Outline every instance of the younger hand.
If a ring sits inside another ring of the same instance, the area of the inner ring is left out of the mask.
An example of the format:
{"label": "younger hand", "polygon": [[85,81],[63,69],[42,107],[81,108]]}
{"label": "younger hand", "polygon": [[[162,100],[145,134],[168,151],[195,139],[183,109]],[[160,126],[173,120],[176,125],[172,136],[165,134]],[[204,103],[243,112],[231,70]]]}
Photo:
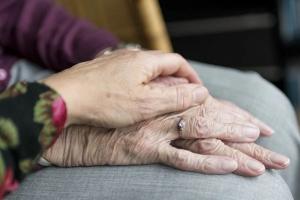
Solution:
{"label": "younger hand", "polygon": [[[177,54],[154,51],[119,50],[106,55],[104,55],[93,60],[76,65],[69,69],[51,76],[41,81],[58,91],[66,102],[68,113],[67,124],[86,124],[109,128],[123,127],[163,114],[187,109],[204,101],[208,94],[207,89],[202,86],[197,74],[187,62],[187,61]],[[149,83],[159,77],[164,77],[166,76],[180,77],[187,80],[187,83],[178,85],[161,87]]]}

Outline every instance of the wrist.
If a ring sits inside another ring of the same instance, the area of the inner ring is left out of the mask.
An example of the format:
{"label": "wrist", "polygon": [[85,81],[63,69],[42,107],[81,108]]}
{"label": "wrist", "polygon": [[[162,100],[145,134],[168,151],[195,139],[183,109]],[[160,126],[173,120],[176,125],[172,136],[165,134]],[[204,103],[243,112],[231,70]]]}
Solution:
{"label": "wrist", "polygon": [[[73,108],[72,103],[70,100],[69,94],[67,93],[67,89],[64,88],[64,83],[59,83],[61,82],[57,80],[56,75],[52,75],[52,76],[46,78],[39,81],[39,83],[41,83],[47,86],[53,90],[58,94],[60,99],[60,103],[64,102],[63,103],[63,104],[66,114],[65,114],[66,119],[65,120],[64,127],[68,127],[69,125],[74,124],[76,118],[73,113]],[[58,110],[62,109],[62,104],[57,103],[56,106],[58,107],[54,110]]]}

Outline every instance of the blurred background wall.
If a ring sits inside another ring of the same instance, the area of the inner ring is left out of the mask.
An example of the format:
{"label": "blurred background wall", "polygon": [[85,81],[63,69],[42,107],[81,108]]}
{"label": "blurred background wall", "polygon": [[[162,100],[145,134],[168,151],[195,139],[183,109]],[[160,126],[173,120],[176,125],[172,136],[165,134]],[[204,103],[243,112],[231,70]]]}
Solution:
{"label": "blurred background wall", "polygon": [[161,0],[160,3],[165,19],[174,50],[182,54],[188,58],[204,62],[246,70],[256,71],[264,77],[275,84],[287,94],[300,114],[300,0],[245,0],[241,1],[235,0],[219,1],[215,0],[205,1],[201,1],[185,0],[184,2],[179,0]]}

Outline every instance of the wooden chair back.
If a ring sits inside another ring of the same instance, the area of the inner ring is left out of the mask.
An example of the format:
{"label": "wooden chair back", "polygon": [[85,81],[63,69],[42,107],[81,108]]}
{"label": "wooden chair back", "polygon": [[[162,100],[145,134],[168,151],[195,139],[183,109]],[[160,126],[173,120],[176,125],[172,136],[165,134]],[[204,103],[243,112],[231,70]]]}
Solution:
{"label": "wooden chair back", "polygon": [[141,44],[144,48],[156,50],[160,50],[168,52],[172,51],[172,47],[161,12],[158,0],[55,0],[73,14],[78,17],[86,19],[97,25],[97,26],[105,28],[113,33],[125,42]]}

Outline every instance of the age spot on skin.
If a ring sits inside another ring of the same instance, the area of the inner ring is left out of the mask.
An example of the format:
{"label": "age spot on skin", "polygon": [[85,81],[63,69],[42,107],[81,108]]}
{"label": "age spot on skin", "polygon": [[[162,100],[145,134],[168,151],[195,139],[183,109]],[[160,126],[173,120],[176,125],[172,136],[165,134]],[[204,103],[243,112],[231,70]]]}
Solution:
{"label": "age spot on skin", "polygon": [[108,94],[107,92],[105,96],[108,98],[112,97],[111,96],[111,95],[108,91]]}

